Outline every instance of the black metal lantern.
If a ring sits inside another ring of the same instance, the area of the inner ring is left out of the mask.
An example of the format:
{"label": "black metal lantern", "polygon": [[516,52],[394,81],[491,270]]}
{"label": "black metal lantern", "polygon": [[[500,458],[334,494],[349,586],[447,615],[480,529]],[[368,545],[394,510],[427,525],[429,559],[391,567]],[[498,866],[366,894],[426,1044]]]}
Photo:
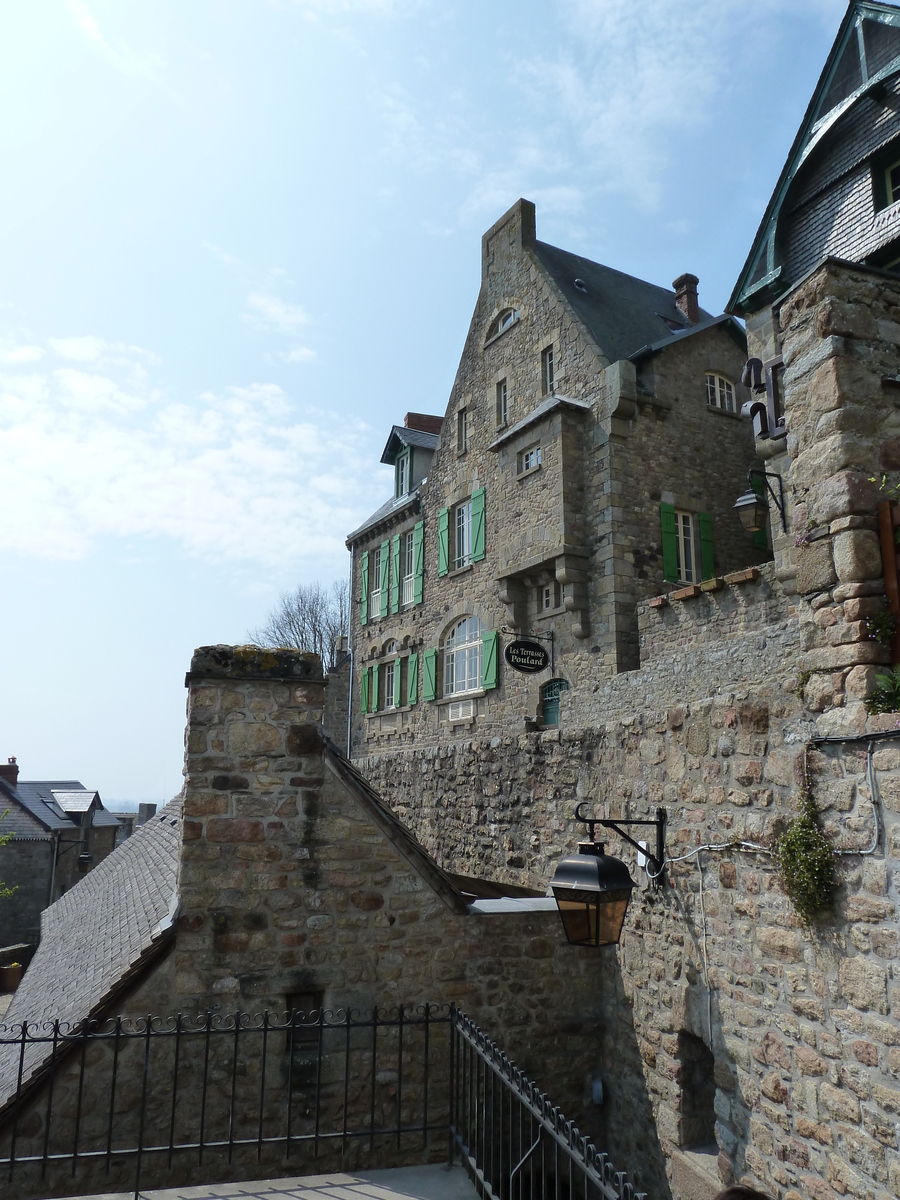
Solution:
{"label": "black metal lantern", "polygon": [[597,946],[618,944],[631,893],[636,886],[623,861],[605,854],[603,843],[579,842],[578,853],[560,861],[551,885],[559,910],[568,942],[575,945]]}
{"label": "black metal lantern", "polygon": [[765,528],[768,515],[768,506],[764,498],[753,491],[749,491],[739,497],[733,507],[737,511],[744,529],[748,532],[756,532]]}

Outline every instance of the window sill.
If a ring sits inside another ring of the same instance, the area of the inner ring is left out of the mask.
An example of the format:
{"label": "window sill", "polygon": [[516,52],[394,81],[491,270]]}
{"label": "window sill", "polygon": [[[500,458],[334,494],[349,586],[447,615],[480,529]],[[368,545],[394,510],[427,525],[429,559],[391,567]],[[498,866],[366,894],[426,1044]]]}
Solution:
{"label": "window sill", "polygon": [[[481,698],[485,696],[486,692],[482,689],[469,690],[471,691],[455,693],[439,699],[436,702],[439,707],[462,701]],[[464,718],[465,722],[471,718]]]}
{"label": "window sill", "polygon": [[468,452],[468,448],[462,450],[457,450],[456,455],[457,459],[462,459],[466,457]]}
{"label": "window sill", "polygon": [[507,333],[512,329],[516,327],[522,318],[518,317],[492,337],[485,341],[483,347],[485,349],[494,344]]}
{"label": "window sill", "polygon": [[453,578],[465,574],[473,569],[474,563],[470,562],[465,565],[454,569],[447,574],[446,578]]}
{"label": "window sill", "polygon": [[519,472],[517,474],[517,479],[521,480],[528,476],[533,475],[541,471],[542,465],[540,463],[535,466]]}
{"label": "window sill", "polygon": [[707,409],[708,411],[727,418],[740,420],[741,416],[740,412],[730,412],[726,409],[723,409],[711,404],[707,404]]}
{"label": "window sill", "polygon": [[566,611],[564,604],[562,604],[552,609],[544,610],[537,614],[536,620],[543,620],[565,615]]}
{"label": "window sill", "polygon": [[405,713],[411,711],[414,706],[410,705],[405,706],[386,708],[374,711],[370,713],[364,714],[369,720],[382,717]]}

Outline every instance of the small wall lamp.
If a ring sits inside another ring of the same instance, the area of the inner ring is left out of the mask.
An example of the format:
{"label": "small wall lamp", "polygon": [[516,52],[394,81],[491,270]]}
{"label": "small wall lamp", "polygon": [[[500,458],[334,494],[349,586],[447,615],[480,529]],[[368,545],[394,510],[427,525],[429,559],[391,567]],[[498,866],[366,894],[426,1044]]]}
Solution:
{"label": "small wall lamp", "polygon": [[[661,886],[665,852],[664,847],[665,809],[658,807],[656,820],[637,820],[588,817],[582,814],[583,804],[578,804],[574,816],[588,827],[588,840],[579,843],[578,853],[560,861],[551,884],[569,944],[595,946],[618,944],[632,890],[636,887],[625,864],[619,859],[606,855],[604,844],[593,841],[595,825],[614,830],[646,857],[657,887]],[[655,854],[632,838],[621,826],[655,826],[657,833]]]}
{"label": "small wall lamp", "polygon": [[[748,473],[749,490],[738,498],[733,507],[737,511],[743,526],[748,532],[755,532],[764,529],[769,512],[765,494],[754,489],[753,484],[754,478],[763,480],[765,491],[768,492],[780,514],[783,532],[787,533],[782,476],[775,474],[771,474],[757,468],[751,468]],[[769,480],[777,480],[778,486],[777,494],[771,485]]]}

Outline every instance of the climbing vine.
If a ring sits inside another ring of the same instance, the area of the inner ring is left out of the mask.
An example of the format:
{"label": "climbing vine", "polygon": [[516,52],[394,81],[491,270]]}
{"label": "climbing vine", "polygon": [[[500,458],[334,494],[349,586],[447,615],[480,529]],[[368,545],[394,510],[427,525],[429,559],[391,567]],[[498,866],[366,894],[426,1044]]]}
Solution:
{"label": "climbing vine", "polygon": [[835,853],[822,827],[820,815],[812,789],[807,754],[804,752],[801,784],[797,800],[798,813],[777,831],[773,840],[772,849],[782,885],[803,923],[808,926],[824,913],[831,910],[837,885]]}

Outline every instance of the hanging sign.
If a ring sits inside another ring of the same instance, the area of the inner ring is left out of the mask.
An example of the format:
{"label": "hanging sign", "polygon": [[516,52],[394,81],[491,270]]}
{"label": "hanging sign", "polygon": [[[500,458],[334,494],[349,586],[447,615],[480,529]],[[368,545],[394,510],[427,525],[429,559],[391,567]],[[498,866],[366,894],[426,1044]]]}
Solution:
{"label": "hanging sign", "polygon": [[539,643],[528,640],[517,640],[510,643],[505,647],[504,654],[505,660],[513,669],[523,673],[537,673],[546,669],[549,665],[549,654]]}

